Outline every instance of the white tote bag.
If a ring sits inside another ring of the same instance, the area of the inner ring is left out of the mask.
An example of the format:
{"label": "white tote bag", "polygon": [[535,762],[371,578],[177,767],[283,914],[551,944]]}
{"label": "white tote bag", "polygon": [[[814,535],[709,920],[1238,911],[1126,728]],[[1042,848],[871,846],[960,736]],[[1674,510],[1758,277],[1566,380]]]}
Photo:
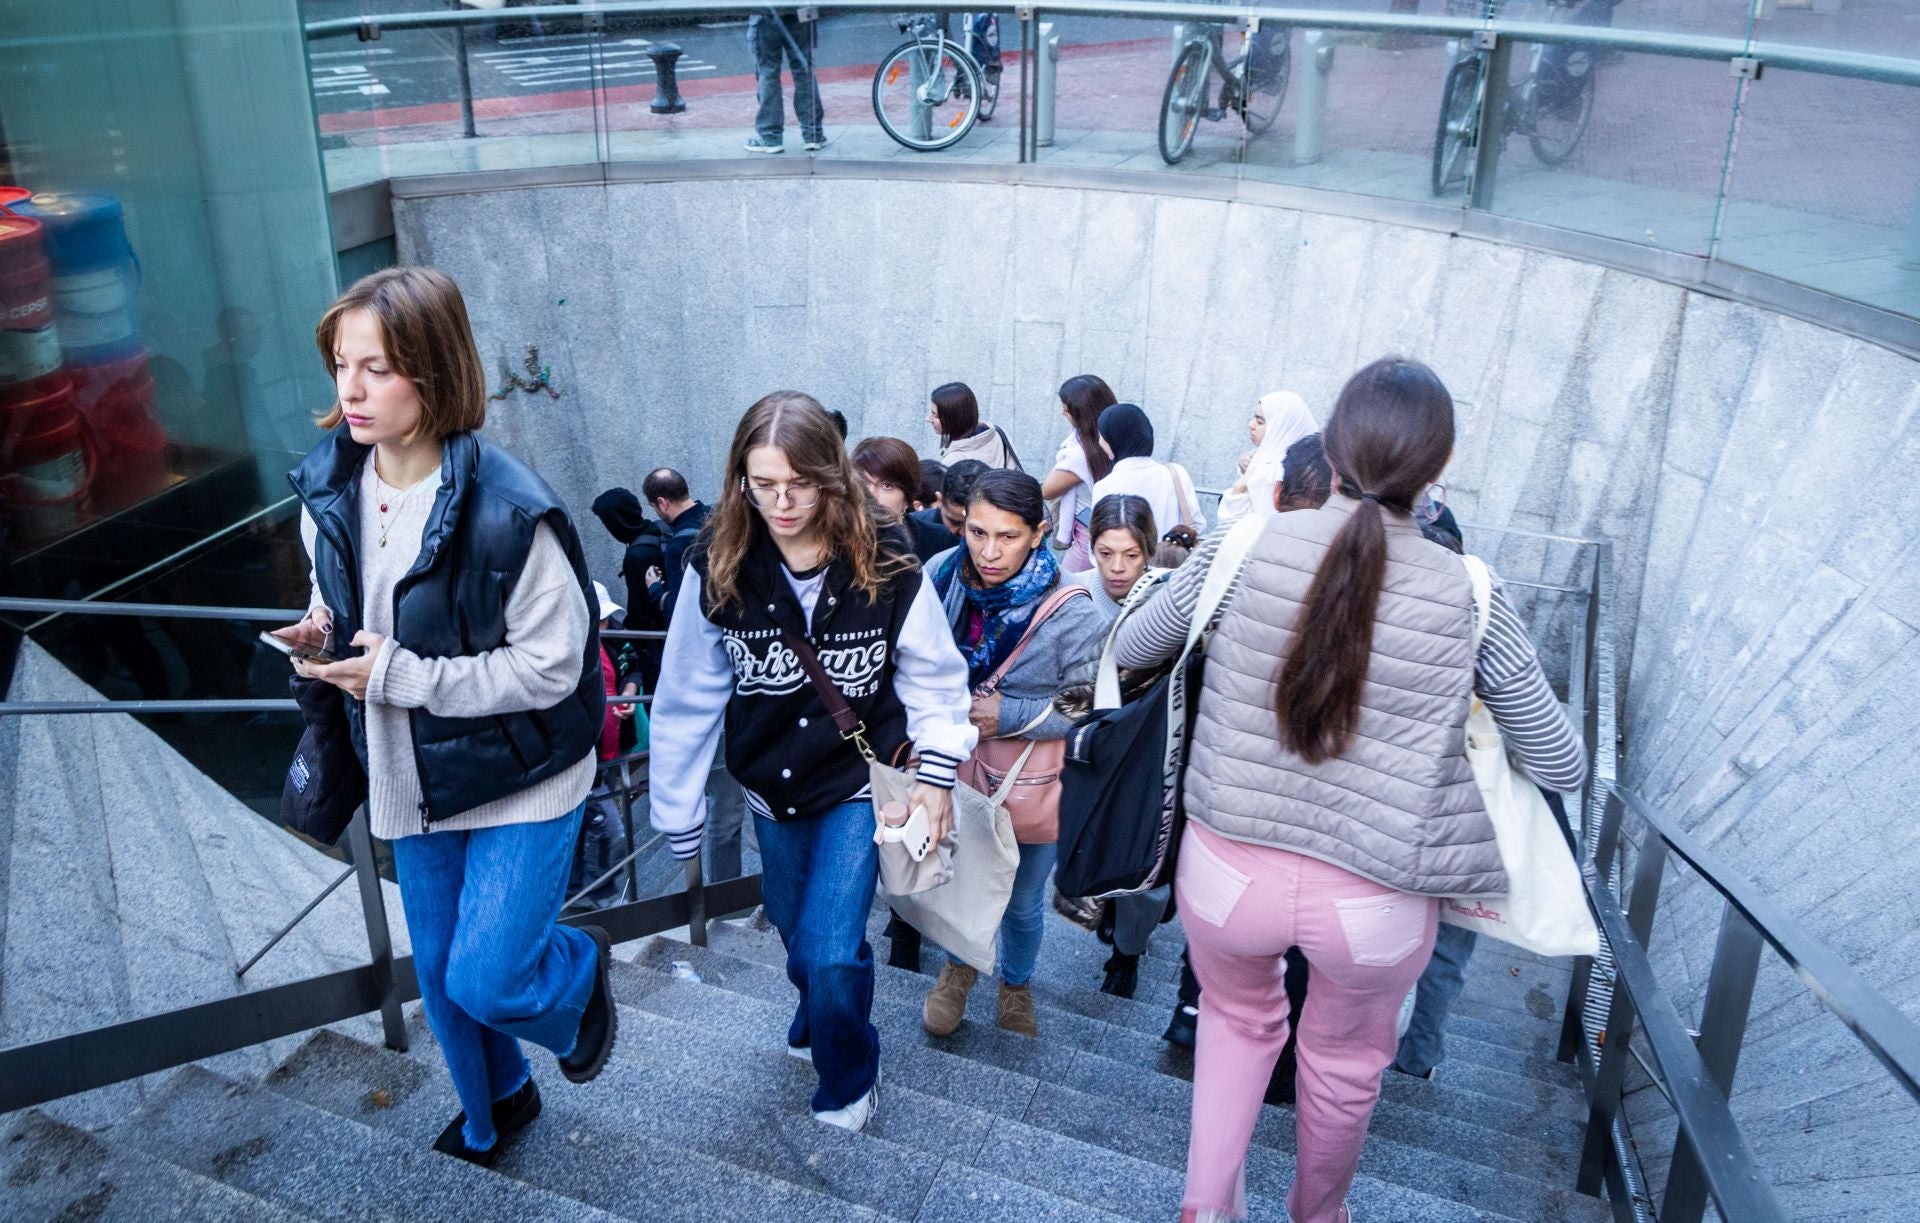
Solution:
{"label": "white tote bag", "polygon": [[1032,741],[993,796],[984,795],[963,783],[953,787],[954,823],[950,881],[913,895],[888,897],[890,906],[904,920],[942,948],[985,975],[991,975],[996,966],[996,939],[1020,863],[1020,850],[1004,803],[1031,755]]}
{"label": "white tote bag", "polygon": [[[1473,699],[1467,725],[1467,753],[1493,828],[1511,889],[1508,895],[1443,898],[1439,907],[1442,921],[1548,956],[1594,955],[1598,949],[1598,933],[1588,907],[1580,873],[1550,807],[1537,786],[1512,765],[1493,717],[1476,695]],[[1476,654],[1490,616],[1491,576],[1479,557],[1463,556],[1473,587],[1476,617],[1472,639]]]}

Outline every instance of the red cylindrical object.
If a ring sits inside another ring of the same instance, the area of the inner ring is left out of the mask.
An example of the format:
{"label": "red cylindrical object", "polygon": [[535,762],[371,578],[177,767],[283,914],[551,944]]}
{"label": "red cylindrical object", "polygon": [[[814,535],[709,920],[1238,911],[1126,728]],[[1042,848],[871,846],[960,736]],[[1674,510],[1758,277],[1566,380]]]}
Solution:
{"label": "red cylindrical object", "polygon": [[166,461],[167,435],[155,415],[155,386],[145,348],[119,361],[93,365],[68,367],[67,372],[73,381],[77,405],[91,429],[98,448],[98,470],[93,483],[92,507],[106,514],[136,503],[165,488],[170,478]]}
{"label": "red cylindrical object", "polygon": [[0,211],[0,386],[31,382],[54,373],[59,368],[61,357],[51,295],[51,268],[43,248],[44,229],[37,220]]}
{"label": "red cylindrical object", "polygon": [[97,471],[97,454],[75,402],[71,381],[57,376],[12,395],[0,393],[0,435],[6,439],[0,453],[0,484],[4,485],[15,537],[22,545],[33,546],[62,536],[79,527]]}

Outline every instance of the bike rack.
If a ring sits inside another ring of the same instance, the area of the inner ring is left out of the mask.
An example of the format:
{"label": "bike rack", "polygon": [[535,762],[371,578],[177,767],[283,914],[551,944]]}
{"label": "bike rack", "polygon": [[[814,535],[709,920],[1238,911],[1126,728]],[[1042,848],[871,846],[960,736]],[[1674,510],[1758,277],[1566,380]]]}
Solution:
{"label": "bike rack", "polygon": [[1294,138],[1293,161],[1297,166],[1317,163],[1324,154],[1325,121],[1335,49],[1335,36],[1326,30],[1303,30],[1301,36],[1303,54],[1299,60],[1296,128]]}
{"label": "bike rack", "polygon": [[1038,48],[1035,60],[1034,147],[1050,147],[1054,144],[1056,87],[1061,38],[1053,22],[1041,22],[1038,26]]}

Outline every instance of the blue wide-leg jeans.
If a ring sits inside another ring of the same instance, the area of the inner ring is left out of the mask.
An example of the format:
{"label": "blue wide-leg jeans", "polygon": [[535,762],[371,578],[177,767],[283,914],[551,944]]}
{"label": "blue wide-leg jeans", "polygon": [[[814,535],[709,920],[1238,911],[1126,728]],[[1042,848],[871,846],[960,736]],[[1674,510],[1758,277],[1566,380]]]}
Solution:
{"label": "blue wide-leg jeans", "polygon": [[426,1016],[443,1054],[466,1117],[463,1136],[470,1149],[484,1150],[493,1146],[492,1104],[512,1094],[526,1082],[531,1072],[517,1042],[526,1039],[561,1057],[571,1053],[596,976],[598,949],[590,935],[557,923],[584,805],[557,819],[474,830],[430,832],[393,841],[391,846]]}
{"label": "blue wide-leg jeans", "polygon": [[879,871],[872,803],[863,799],[842,804],[810,818],[777,821],[755,814],[763,872],[762,896],[767,915],[780,933],[787,952],[787,975],[801,995],[787,1038],[791,1047],[810,1049],[819,1084],[810,1104],[814,1112],[842,1109],[867,1094],[878,1075],[879,1036],[870,1019],[876,967],[865,930]]}

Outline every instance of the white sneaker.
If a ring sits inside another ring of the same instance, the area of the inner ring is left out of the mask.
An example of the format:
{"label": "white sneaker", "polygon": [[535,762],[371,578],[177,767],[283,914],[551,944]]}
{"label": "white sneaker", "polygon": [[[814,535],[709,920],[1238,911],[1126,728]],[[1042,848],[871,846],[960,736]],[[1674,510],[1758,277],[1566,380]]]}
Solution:
{"label": "white sneaker", "polygon": [[813,1057],[810,1046],[794,1046],[788,1045],[786,1051],[789,1056],[805,1062],[812,1063]]}
{"label": "white sneaker", "polygon": [[823,149],[830,141],[830,137],[823,132],[818,138],[805,141],[804,145],[805,151],[814,152]]}
{"label": "white sneaker", "polygon": [[784,143],[763,143],[757,136],[748,139],[744,146],[745,150],[753,153],[770,154],[780,154],[784,152]]}
{"label": "white sneaker", "polygon": [[869,1092],[850,1104],[840,1109],[813,1112],[812,1116],[817,1121],[856,1133],[862,1131],[877,1107],[880,1076],[876,1075],[875,1083]]}

